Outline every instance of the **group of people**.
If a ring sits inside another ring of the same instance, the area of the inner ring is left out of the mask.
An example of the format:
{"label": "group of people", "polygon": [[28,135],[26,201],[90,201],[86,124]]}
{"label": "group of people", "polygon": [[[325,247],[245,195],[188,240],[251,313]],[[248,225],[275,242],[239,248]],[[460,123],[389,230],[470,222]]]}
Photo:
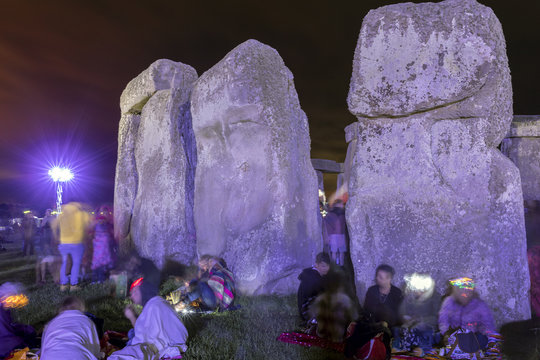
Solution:
{"label": "group of people", "polygon": [[91,274],[90,278],[94,282],[102,282],[107,279],[108,273],[115,265],[117,247],[113,234],[113,214],[111,208],[106,205],[101,206],[95,213],[91,214],[78,203],[72,202],[62,206],[62,213],[57,216],[53,215],[51,209],[47,210],[40,224],[38,224],[32,211],[27,211],[22,222],[23,240],[23,257],[37,253],[36,274],[36,283],[45,284],[47,272],[51,273],[55,282],[59,282],[62,290],[78,291],[80,279],[86,274]]}
{"label": "group of people", "polygon": [[391,266],[384,264],[378,266],[375,272],[375,284],[367,290],[363,306],[355,303],[356,296],[345,290],[344,282],[336,279],[331,258],[328,253],[319,253],[312,268],[305,269],[299,276],[300,284],[298,291],[298,312],[308,330],[334,342],[346,341],[346,355],[351,357],[365,350],[364,346],[374,339],[379,346],[379,358],[373,351],[370,359],[384,359],[392,352],[406,351],[421,356],[437,345],[445,345],[449,335],[460,328],[473,333],[477,342],[484,348],[487,344],[487,335],[495,332],[495,323],[491,311],[475,290],[475,281],[467,277],[449,280],[449,291],[444,300],[435,288],[435,281],[427,274],[416,273],[405,276],[405,285],[404,292],[393,284],[395,272]]}
{"label": "group of people", "polygon": [[[233,306],[236,294],[234,277],[223,259],[209,255],[200,256],[198,271],[194,278],[181,287],[183,297],[173,304],[159,296],[159,289],[163,278],[162,274],[151,261],[134,254],[126,261],[126,269],[130,270],[131,283],[129,294],[132,303],[125,307],[124,314],[133,326],[127,334],[127,343],[107,357],[112,360],[143,359],[180,359],[187,348],[188,331],[177,314],[178,305],[188,307],[195,303],[198,309],[225,311]],[[45,326],[41,339],[40,359],[101,359],[104,355],[99,336],[103,322],[86,312],[84,301],[78,297],[68,296],[63,302],[56,317]],[[16,324],[11,317],[9,297],[18,296],[22,293],[21,287],[11,283],[4,283],[0,288],[0,360],[8,355],[12,350],[26,347],[35,348],[40,346],[35,330],[28,325]],[[142,311],[137,311],[137,307],[142,307]]]}

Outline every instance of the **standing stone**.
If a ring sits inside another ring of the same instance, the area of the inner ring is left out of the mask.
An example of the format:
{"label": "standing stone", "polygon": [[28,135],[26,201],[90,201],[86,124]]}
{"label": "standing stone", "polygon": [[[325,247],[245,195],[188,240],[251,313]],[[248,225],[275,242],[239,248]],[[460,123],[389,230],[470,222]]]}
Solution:
{"label": "standing stone", "polygon": [[297,289],[297,277],[300,271],[311,264],[321,241],[318,213],[317,177],[310,161],[310,142],[307,118],[300,107],[292,75],[275,49],[254,40],[248,40],[231,51],[217,64],[199,78],[193,91],[191,104],[198,159],[195,182],[195,221],[197,233],[197,247],[199,255],[210,254],[223,257],[235,275],[239,291],[247,294],[290,293]]}
{"label": "standing stone", "polygon": [[511,125],[508,137],[504,139],[501,148],[504,154],[509,157],[518,168],[520,172],[522,185],[523,195],[525,201],[540,201],[540,116],[514,116],[514,120]]}
{"label": "standing stone", "polygon": [[349,147],[347,163],[350,198],[347,208],[347,219],[351,240],[351,257],[354,264],[357,287],[361,297],[372,283],[376,265],[387,263],[397,268],[396,282],[401,285],[404,274],[415,272],[429,272],[442,292],[449,278],[468,275],[476,279],[480,293],[494,311],[498,323],[528,318],[530,314],[528,293],[529,287],[521,184],[518,170],[496,147],[507,133],[512,117],[512,93],[504,39],[500,23],[491,10],[473,0],[449,0],[438,3],[397,4],[370,11],[363,22],[355,54],[348,103],[350,110],[359,120],[347,128]]}
{"label": "standing stone", "polygon": [[120,240],[134,245],[140,255],[153,260],[158,266],[162,266],[165,260],[169,258],[188,264],[192,262],[196,255],[195,232],[193,217],[193,195],[196,152],[192,128],[189,99],[193,85],[197,78],[196,71],[190,66],[168,60],[158,60],[128,84],[121,97],[122,116],[119,135],[119,153],[115,189],[115,233]]}

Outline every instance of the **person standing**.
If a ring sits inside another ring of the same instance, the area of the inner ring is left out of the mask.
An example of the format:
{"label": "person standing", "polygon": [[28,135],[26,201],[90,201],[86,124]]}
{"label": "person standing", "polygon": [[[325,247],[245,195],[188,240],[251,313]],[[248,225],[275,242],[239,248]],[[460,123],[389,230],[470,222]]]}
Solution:
{"label": "person standing", "polygon": [[[59,242],[58,249],[62,257],[62,263],[60,271],[60,275],[61,291],[67,290],[69,281],[71,286],[70,291],[78,290],[79,273],[84,250],[84,246],[83,242],[89,221],[89,215],[82,208],[80,204],[74,202],[70,202],[62,207],[62,212],[53,223],[53,232],[58,233]],[[66,274],[66,269],[69,255],[72,259],[72,263],[70,280]]]}
{"label": "person standing", "polygon": [[22,221],[23,233],[24,238],[23,243],[23,256],[30,255],[34,255],[34,245],[36,232],[37,228],[35,219],[34,215],[31,211],[27,211]]}
{"label": "person standing", "polygon": [[345,260],[345,253],[348,252],[347,239],[347,232],[345,214],[344,204],[341,199],[337,199],[333,204],[332,207],[324,219],[327,236],[330,255],[332,259],[337,265],[344,266]]}
{"label": "person standing", "polygon": [[94,234],[92,242],[93,246],[92,264],[91,266],[94,282],[102,282],[106,280],[108,273],[114,266],[114,243],[113,230],[112,211],[108,206],[104,205],[100,207],[94,222]]}

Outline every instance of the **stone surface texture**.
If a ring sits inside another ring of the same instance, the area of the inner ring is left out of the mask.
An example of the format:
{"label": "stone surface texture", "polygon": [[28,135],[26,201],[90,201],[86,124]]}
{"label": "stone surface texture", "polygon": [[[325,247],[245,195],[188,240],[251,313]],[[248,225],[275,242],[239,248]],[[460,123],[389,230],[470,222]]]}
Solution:
{"label": "stone surface texture", "polygon": [[468,275],[476,279],[478,291],[491,307],[499,324],[506,321],[529,318],[530,314],[528,293],[529,287],[522,194],[519,170],[496,148],[508,132],[512,116],[512,90],[502,28],[492,10],[472,0],[449,0],[438,3],[396,4],[370,11],[363,21],[354,57],[348,104],[358,121],[345,130],[349,146],[345,168],[350,197],[347,206],[347,219],[351,241],[351,257],[354,265],[357,290],[361,298],[373,281],[375,267],[384,262],[396,268],[395,284],[401,285],[405,273],[428,272],[435,278],[439,291],[444,291],[448,278]]}
{"label": "stone surface texture", "polygon": [[301,109],[291,73],[276,50],[255,40],[248,40],[231,51],[218,63],[199,78],[193,91],[191,106],[198,158],[195,183],[195,220],[197,235],[197,248],[199,255],[210,254],[223,257],[235,275],[239,291],[248,294],[289,293],[296,291],[298,284],[297,276],[302,269],[311,265],[315,255],[322,245],[318,211],[317,177],[310,161],[310,143],[307,117]]}
{"label": "stone surface texture", "polygon": [[520,171],[524,201],[540,201],[540,116],[514,116],[514,120],[511,125],[508,137],[504,139],[501,148],[504,154],[510,158]]}
{"label": "stone surface texture", "polygon": [[162,266],[167,259],[173,259],[190,265],[196,256],[195,229],[193,215],[194,178],[196,162],[196,148],[192,128],[189,98],[198,74],[193,68],[184,64],[163,59],[155,62],[127,85],[121,97],[122,118],[120,122],[119,147],[115,187],[115,234],[122,244],[133,244],[140,255],[153,260],[158,266]]}

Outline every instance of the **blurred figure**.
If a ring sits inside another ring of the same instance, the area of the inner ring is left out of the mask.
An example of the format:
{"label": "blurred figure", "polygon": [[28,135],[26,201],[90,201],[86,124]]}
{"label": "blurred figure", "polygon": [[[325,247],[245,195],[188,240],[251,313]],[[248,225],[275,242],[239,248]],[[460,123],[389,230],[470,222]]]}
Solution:
{"label": "blurred figure", "polygon": [[162,276],[160,271],[153,262],[152,260],[141,257],[138,253],[132,252],[125,262],[124,266],[128,276],[129,284],[139,278],[144,277],[148,281],[155,284],[161,284]]}
{"label": "blurred figure", "polygon": [[0,286],[0,359],[7,357],[10,352],[15,349],[28,347],[33,348],[37,346],[36,334],[34,330],[31,326],[27,325],[18,324],[14,322],[11,316],[11,309],[14,305],[10,297],[21,296],[22,292],[22,286],[15,283],[6,282]]}
{"label": "blurred figure", "polygon": [[475,284],[472,279],[464,277],[449,281],[452,286],[452,293],[444,300],[439,313],[439,329],[443,334],[450,330],[461,328],[467,329],[478,333],[485,334],[496,330],[494,320],[491,311],[485,302],[480,299],[475,289]]}
{"label": "blurred figure", "polygon": [[174,358],[183,354],[187,349],[186,343],[188,335],[187,330],[172,307],[162,298],[158,294],[158,286],[141,277],[131,285],[130,296],[134,304],[144,306],[138,318],[132,306],[126,307],[124,313],[133,326],[128,335],[130,340],[125,348],[114,353],[107,358],[111,360],[148,359]]}
{"label": "blurred figure", "polygon": [[187,298],[189,302],[200,301],[202,308],[212,310],[218,308],[222,310],[226,309],[233,304],[235,296],[235,282],[232,272],[228,269],[224,260],[210,255],[201,255],[199,262],[199,269],[198,278],[189,283]]}
{"label": "blurred figure", "polygon": [[372,314],[376,322],[384,321],[388,324],[390,328],[400,325],[399,314],[399,308],[403,299],[403,296],[401,290],[393,285],[392,282],[395,271],[391,266],[384,264],[377,266],[375,277],[376,285],[370,287],[366,294],[364,305],[364,309]]}
{"label": "blurred figure", "polygon": [[322,252],[316,255],[315,264],[313,267],[304,269],[299,276],[300,283],[297,294],[297,299],[299,314],[301,318],[304,322],[310,319],[308,311],[315,298],[324,291],[323,284],[323,280],[330,270],[331,261],[328,253]]}
{"label": "blurred figure", "polygon": [[324,279],[324,292],[317,297],[310,308],[309,312],[313,319],[310,323],[316,323],[316,332],[317,336],[328,339],[334,342],[340,342],[344,340],[347,328],[350,323],[357,318],[358,314],[354,303],[345,290],[343,276],[336,272],[329,272]]}
{"label": "blurred figure", "polygon": [[426,352],[432,349],[433,345],[440,341],[440,337],[436,334],[437,324],[437,318],[441,300],[440,296],[435,289],[435,282],[429,275],[413,273],[415,274],[405,276],[406,285],[405,296],[400,308],[400,313],[403,324],[399,330],[395,332],[394,347],[397,349],[407,351],[412,350],[417,356],[421,357]]}
{"label": "blurred figure", "polygon": [[37,226],[35,218],[33,212],[27,211],[24,215],[22,222],[23,236],[23,251],[22,249],[23,256],[32,255],[34,254],[34,248]]}
{"label": "blurred figure", "polygon": [[385,322],[375,322],[371,314],[366,311],[361,311],[360,317],[354,322],[350,324],[347,330],[347,338],[345,342],[345,355],[347,359],[382,360],[390,359],[391,354],[391,349],[390,342],[392,335],[387,323]]}
{"label": "blurred figure", "polygon": [[36,267],[36,283],[43,284],[46,282],[47,269],[50,272],[56,282],[58,281],[59,277],[55,270],[57,270],[55,266],[58,258],[57,253],[55,250],[55,243],[51,226],[55,218],[51,209],[47,209],[42,221],[39,232],[39,248],[37,252],[38,256]]}
{"label": "blurred figure", "polygon": [[110,208],[103,204],[99,209],[94,221],[93,228],[94,229],[92,242],[93,246],[92,264],[91,266],[93,277],[93,282],[101,282],[105,281],[110,270],[114,267],[115,257],[115,245],[113,229],[113,214]]}
{"label": "blurred figure", "polygon": [[101,359],[100,344],[95,325],[84,313],[85,309],[84,301],[76,297],[68,297],[63,302],[58,315],[47,324],[43,332],[41,352],[41,360],[73,359],[88,360]]}
{"label": "blurred figure", "polygon": [[347,240],[347,229],[345,215],[344,202],[340,199],[336,199],[324,219],[324,220],[330,255],[332,259],[337,265],[344,266],[345,255],[348,251]]}
{"label": "blurred figure", "polygon": [[83,242],[90,219],[88,213],[84,211],[79,203],[71,202],[62,206],[62,212],[52,224],[53,233],[58,234],[59,242],[58,249],[62,257],[62,265],[60,271],[60,275],[61,291],[66,290],[68,286],[68,278],[66,274],[66,269],[68,260],[68,256],[71,256],[72,262],[71,272],[69,281],[71,285],[70,291],[78,290],[79,273],[84,250],[84,246]]}

